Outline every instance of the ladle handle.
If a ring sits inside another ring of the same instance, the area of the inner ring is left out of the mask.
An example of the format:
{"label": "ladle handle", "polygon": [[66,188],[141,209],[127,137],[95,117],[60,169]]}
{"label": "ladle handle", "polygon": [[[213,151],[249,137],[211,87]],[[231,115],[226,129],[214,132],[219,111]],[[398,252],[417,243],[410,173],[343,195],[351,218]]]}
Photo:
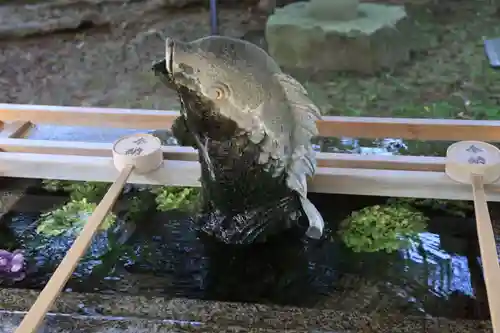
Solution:
{"label": "ladle handle", "polygon": [[487,293],[490,313],[494,333],[500,333],[500,268],[493,229],[487,203],[486,195],[484,190],[483,177],[480,175],[472,175],[472,180],[474,204],[480,250]]}
{"label": "ladle handle", "polygon": [[85,253],[89,246],[92,240],[94,235],[104,219],[110,211],[121,193],[124,186],[134,167],[131,165],[124,168],[118,177],[109,189],[88,220],[80,234],[76,239],[36,300],[14,333],[35,333],[38,329],[43,321],[45,315],[50,309],[64,286],[72,274],[80,259]]}

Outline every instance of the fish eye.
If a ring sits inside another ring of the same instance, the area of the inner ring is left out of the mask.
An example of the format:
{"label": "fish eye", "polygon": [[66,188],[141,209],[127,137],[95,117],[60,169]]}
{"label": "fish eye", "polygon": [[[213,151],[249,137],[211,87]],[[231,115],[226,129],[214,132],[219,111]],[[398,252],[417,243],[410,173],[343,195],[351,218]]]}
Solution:
{"label": "fish eye", "polygon": [[216,100],[221,100],[226,99],[229,97],[230,93],[229,89],[226,84],[218,83],[212,87],[211,92],[212,98],[214,98]]}
{"label": "fish eye", "polygon": [[224,97],[224,93],[221,89],[217,88],[216,87],[215,94],[215,98],[218,100],[223,98]]}

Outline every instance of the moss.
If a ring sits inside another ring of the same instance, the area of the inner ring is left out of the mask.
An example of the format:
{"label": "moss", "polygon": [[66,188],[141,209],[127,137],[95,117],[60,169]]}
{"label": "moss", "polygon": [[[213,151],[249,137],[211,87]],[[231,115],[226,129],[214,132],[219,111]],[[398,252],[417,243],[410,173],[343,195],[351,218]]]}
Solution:
{"label": "moss", "polygon": [[110,185],[109,183],[99,182],[86,182],[54,180],[44,180],[42,183],[42,187],[46,190],[52,192],[63,191],[69,193],[71,200],[78,201],[84,199],[89,202],[93,202],[98,203],[102,198],[104,196]]}
{"label": "moss", "polygon": [[[58,236],[70,229],[77,232],[81,230],[98,204],[89,202],[85,199],[73,200],[62,206],[46,213],[42,214],[37,222],[38,223],[37,232],[46,236]],[[100,227],[101,230],[106,230],[116,223],[116,215],[112,213],[109,213],[104,220]]]}
{"label": "moss", "polygon": [[[155,187],[148,186],[139,191],[134,195],[128,198],[129,202],[128,208],[126,214],[127,219],[134,220],[147,209],[152,208],[147,204],[142,203],[148,200],[143,194],[147,192],[155,196],[156,209],[161,212],[172,210],[194,211],[198,208],[200,195],[200,190],[196,188],[163,186]],[[77,202],[84,200],[89,203],[98,203],[105,194],[109,186],[109,183],[95,182],[82,182],[54,180],[44,180],[42,185],[45,190],[53,192],[63,191],[68,193],[72,201]]]}
{"label": "moss", "polygon": [[[70,200],[67,204],[41,215],[37,231],[46,236],[57,236],[63,233],[67,229],[75,227],[81,228],[83,224],[92,213],[109,188],[109,184],[101,182],[80,182],[74,181],[44,180],[42,186],[45,190],[53,192],[62,191],[69,193]],[[120,218],[125,221],[135,221],[141,218],[147,211],[151,209],[150,198],[151,194],[143,191],[138,191],[125,197],[127,209]],[[109,213],[101,228],[105,230],[115,223],[117,216],[113,213]]]}
{"label": "moss", "polygon": [[420,232],[426,231],[425,230],[428,219],[421,213],[404,206],[387,205],[383,206],[379,205],[366,207],[359,211],[354,212],[346,219],[341,224],[339,233],[344,243],[355,252],[372,252],[385,251],[390,253],[406,247],[410,244],[410,240],[416,238]]}
{"label": "moss", "polygon": [[157,209],[160,211],[176,210],[191,211],[197,209],[199,202],[200,194],[200,190],[196,188],[180,187],[176,187],[162,186],[153,189],[152,192],[156,195],[156,199]]}

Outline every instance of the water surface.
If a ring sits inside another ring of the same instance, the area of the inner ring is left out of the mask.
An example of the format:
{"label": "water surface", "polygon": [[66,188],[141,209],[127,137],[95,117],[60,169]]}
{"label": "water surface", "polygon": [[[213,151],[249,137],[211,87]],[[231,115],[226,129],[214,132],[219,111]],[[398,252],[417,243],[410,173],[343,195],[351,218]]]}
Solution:
{"label": "water surface", "polygon": [[[123,245],[112,237],[97,237],[89,253],[79,266],[67,286],[68,291],[157,295],[213,300],[262,303],[333,309],[348,311],[384,311],[417,315],[427,314],[446,317],[484,319],[488,314],[475,233],[469,233],[473,225],[471,219],[449,218],[433,218],[428,232],[422,233],[419,241],[410,248],[392,254],[380,253],[366,254],[354,253],[343,245],[335,233],[338,223],[352,211],[367,205],[383,202],[384,198],[328,195],[311,195],[327,221],[327,239],[317,241],[300,239],[294,234],[282,235],[268,244],[242,248],[220,244],[199,235],[190,217],[178,212],[150,214],[136,226],[130,238]],[[71,238],[59,237],[47,243],[36,241],[35,222],[38,214],[12,211],[1,220],[5,241],[30,251],[30,273],[25,280],[11,286],[39,289],[43,286],[71,243]],[[461,223],[470,227],[457,231],[456,225]]]}

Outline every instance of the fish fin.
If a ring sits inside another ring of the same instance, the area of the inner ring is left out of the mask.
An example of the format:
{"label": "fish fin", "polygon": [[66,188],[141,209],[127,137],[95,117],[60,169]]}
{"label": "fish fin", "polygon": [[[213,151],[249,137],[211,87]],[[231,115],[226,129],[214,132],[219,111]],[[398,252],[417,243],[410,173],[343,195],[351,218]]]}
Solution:
{"label": "fish fin", "polygon": [[282,73],[275,74],[282,87],[290,106],[290,111],[294,121],[293,128],[290,139],[290,145],[293,150],[288,165],[289,173],[298,173],[305,172],[306,175],[311,176],[314,174],[316,166],[315,153],[312,147],[311,139],[319,134],[316,124],[317,120],[321,119],[321,113],[318,107],[309,99],[307,91],[299,82],[289,75]]}
{"label": "fish fin", "polygon": [[309,227],[306,233],[308,237],[317,239],[322,236],[324,225],[324,221],[320,213],[312,203],[307,198],[307,176],[314,175],[316,168],[316,162],[315,153],[312,147],[311,139],[319,134],[316,124],[317,120],[321,119],[321,113],[319,109],[310,99],[306,90],[299,82],[289,75],[282,73],[274,74],[280,83],[290,106],[290,111],[294,120],[294,127],[291,134],[290,141],[290,145],[293,150],[287,169],[287,186],[298,193],[301,201],[302,207],[309,221]]}
{"label": "fish fin", "polygon": [[[291,160],[287,167],[287,186],[291,189],[299,193],[300,195],[305,196],[307,193],[307,182],[306,180],[307,176],[311,176],[315,173],[316,167],[316,160],[314,152],[311,147],[307,148],[302,145],[297,147],[292,155]],[[312,152],[307,151],[311,150]]]}
{"label": "fish fin", "polygon": [[308,198],[304,196],[300,196],[300,200],[305,214],[307,217],[309,222],[309,226],[306,232],[306,236],[307,236],[313,239],[319,239],[323,234],[324,225],[324,221],[322,215]]}
{"label": "fish fin", "polygon": [[301,204],[309,222],[309,227],[306,233],[307,236],[314,239],[318,239],[323,235],[324,221],[321,214],[307,197],[307,178],[306,174],[314,174],[315,163],[312,163],[310,159],[304,158],[305,154],[301,154],[302,158],[292,161],[292,167],[288,170],[287,181],[287,186],[298,193]]}
{"label": "fish fin", "polygon": [[282,86],[287,99],[290,104],[292,115],[295,120],[295,129],[293,133],[293,141],[299,143],[310,142],[311,138],[319,134],[316,124],[317,120],[321,119],[321,114],[320,110],[311,100],[306,89],[294,78],[284,73],[277,73],[275,75],[281,85]]}

